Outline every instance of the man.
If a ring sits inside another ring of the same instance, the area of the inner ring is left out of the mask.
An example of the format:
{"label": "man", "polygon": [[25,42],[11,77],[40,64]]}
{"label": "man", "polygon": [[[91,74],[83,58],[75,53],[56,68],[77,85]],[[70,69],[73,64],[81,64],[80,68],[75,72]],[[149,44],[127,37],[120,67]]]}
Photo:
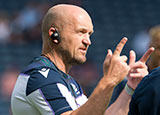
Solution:
{"label": "man", "polygon": [[155,50],[151,56],[148,62],[149,71],[150,70],[151,70],[160,66],[160,25],[157,25],[153,27],[149,30],[150,41],[149,43],[149,47],[154,47],[155,49]]}
{"label": "man", "polygon": [[[48,11],[43,20],[42,25],[42,34],[43,40],[42,55],[34,60],[32,62],[19,76],[12,95],[11,103],[13,114],[18,115],[24,114],[33,115],[43,114],[44,115],[49,115],[53,114],[60,115],[98,115],[109,114],[109,115],[117,113],[118,114],[127,114],[128,110],[128,106],[130,101],[131,95],[130,91],[134,91],[131,88],[135,89],[137,85],[144,76],[148,74],[147,67],[145,63],[151,53],[155,49],[150,48],[138,62],[135,62],[135,55],[134,51],[131,51],[130,56],[130,61],[129,66],[126,62],[128,57],[124,56],[120,56],[123,47],[127,41],[127,38],[123,38],[117,46],[113,54],[111,50],[109,50],[105,60],[103,66],[104,75],[91,95],[87,100],[86,96],[83,93],[81,88],[77,82],[70,76],[67,74],[72,66],[86,62],[86,55],[88,47],[91,45],[90,37],[93,32],[93,26],[91,18],[85,10],[77,6],[71,5],[60,4],[53,7]],[[121,94],[115,103],[114,103],[106,110],[107,107],[114,88],[121,81],[122,81],[128,73],[128,80],[126,88]]]}
{"label": "man", "polygon": [[160,115],[160,90],[159,92],[160,86],[160,67],[156,67],[158,68],[153,69],[150,74],[145,77],[140,83],[135,91],[135,92],[131,100],[130,107],[128,115]]}
{"label": "man", "polygon": [[160,72],[160,36],[160,26],[158,25],[153,27],[149,30],[150,40],[149,46],[155,47],[155,51],[153,53],[150,57],[149,61],[148,62],[148,66],[150,70],[150,74],[145,77],[136,89],[131,101],[129,115],[146,115],[144,114],[151,115],[159,115],[160,113],[160,97],[159,99],[160,93],[159,94],[160,84],[160,78],[159,80]]}

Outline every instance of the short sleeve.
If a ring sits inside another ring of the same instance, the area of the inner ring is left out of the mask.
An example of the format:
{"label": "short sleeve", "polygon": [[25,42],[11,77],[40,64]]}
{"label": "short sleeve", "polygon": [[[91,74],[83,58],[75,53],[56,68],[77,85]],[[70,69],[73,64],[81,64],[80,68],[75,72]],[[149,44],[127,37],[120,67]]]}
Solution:
{"label": "short sleeve", "polygon": [[[53,112],[56,115],[60,115],[60,114],[74,109],[74,107],[72,107],[73,106],[75,102],[74,103],[74,98],[72,96],[69,92],[67,88],[63,90],[66,90],[67,92],[66,91],[66,96],[63,96],[62,92],[60,90],[57,85],[58,84],[51,84],[49,85],[48,85],[38,89],[30,94],[29,96],[28,94],[28,98],[33,105],[34,106],[39,110],[41,114],[48,115],[53,115]],[[62,83],[61,85],[64,87],[65,87]],[[72,105],[71,107],[70,105],[71,103]],[[69,99],[71,100],[66,100]]]}

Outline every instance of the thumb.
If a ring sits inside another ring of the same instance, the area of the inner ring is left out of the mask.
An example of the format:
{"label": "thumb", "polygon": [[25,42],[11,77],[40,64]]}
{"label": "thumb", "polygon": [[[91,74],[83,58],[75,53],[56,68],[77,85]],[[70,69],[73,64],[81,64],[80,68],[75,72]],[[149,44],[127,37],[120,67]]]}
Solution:
{"label": "thumb", "polygon": [[106,58],[105,57],[106,63],[110,64],[109,63],[110,61],[112,56],[112,52],[109,48],[108,51]]}
{"label": "thumb", "polygon": [[112,57],[112,52],[109,48],[108,51],[106,58],[105,56],[105,60],[103,66],[103,71],[106,72],[108,71],[109,64]]}
{"label": "thumb", "polygon": [[131,49],[130,53],[129,66],[133,65],[135,63],[136,59],[136,55],[134,51],[132,50]]}

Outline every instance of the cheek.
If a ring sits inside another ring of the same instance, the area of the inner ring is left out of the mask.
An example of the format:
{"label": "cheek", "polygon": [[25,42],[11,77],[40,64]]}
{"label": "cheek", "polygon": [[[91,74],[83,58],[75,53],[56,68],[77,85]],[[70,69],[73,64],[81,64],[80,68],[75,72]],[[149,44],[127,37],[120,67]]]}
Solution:
{"label": "cheek", "polygon": [[75,53],[76,48],[75,47],[75,43],[73,43],[73,41],[69,39],[67,40],[62,41],[61,48],[69,53],[71,54],[69,55],[74,55]]}
{"label": "cheek", "polygon": [[160,50],[158,49],[156,49],[153,53],[154,56],[156,57],[160,57]]}
{"label": "cheek", "polygon": [[76,54],[81,43],[81,37],[76,34],[72,34],[71,36],[66,36],[62,42],[63,42],[62,45],[63,48],[68,49],[70,53],[73,53],[73,55],[77,55]]}

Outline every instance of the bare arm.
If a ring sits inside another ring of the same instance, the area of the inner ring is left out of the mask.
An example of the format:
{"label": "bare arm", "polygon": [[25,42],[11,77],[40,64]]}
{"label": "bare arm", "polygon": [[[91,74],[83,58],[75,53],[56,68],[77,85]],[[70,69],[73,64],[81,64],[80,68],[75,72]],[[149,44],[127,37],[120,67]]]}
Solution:
{"label": "bare arm", "polygon": [[74,111],[71,111],[63,113],[62,115],[70,115],[68,114],[75,115],[103,115],[108,105],[114,88],[118,83],[122,81],[127,74],[129,70],[129,67],[126,62],[127,61],[127,57],[125,56],[120,56],[120,54],[124,46],[127,41],[127,38],[123,38],[117,46],[113,54],[113,56],[111,50],[109,50],[103,65],[104,75],[93,92],[86,103]]}
{"label": "bare arm", "polygon": [[116,112],[116,115],[127,115],[129,107],[130,99],[131,101],[131,96],[126,93],[124,89],[118,98],[106,111],[104,115],[115,115]]}

